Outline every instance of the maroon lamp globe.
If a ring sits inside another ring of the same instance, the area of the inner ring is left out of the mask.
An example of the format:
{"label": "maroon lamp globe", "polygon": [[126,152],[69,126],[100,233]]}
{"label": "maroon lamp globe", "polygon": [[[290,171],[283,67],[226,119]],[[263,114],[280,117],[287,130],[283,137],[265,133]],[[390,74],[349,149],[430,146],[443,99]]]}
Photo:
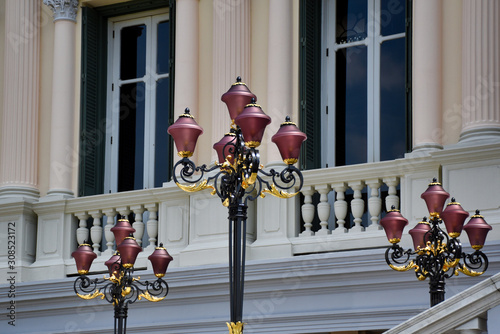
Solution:
{"label": "maroon lamp globe", "polygon": [[246,105],[243,111],[235,120],[235,124],[241,128],[242,134],[245,141],[245,145],[248,147],[255,148],[259,146],[262,140],[265,129],[267,125],[271,123],[271,118],[265,114],[259,105],[255,104],[255,99],[252,99],[252,103]]}
{"label": "maroon lamp globe", "polygon": [[155,276],[159,278],[164,277],[169,264],[173,259],[164,247],[162,243],[160,243],[160,246],[156,248],[154,252],[148,257],[152,265]]}
{"label": "maroon lamp globe", "polygon": [[417,251],[426,247],[427,242],[430,241],[430,233],[426,233],[431,230],[431,227],[429,222],[428,222],[426,217],[425,216],[421,222],[420,222],[412,229],[409,232],[413,240],[414,250]]}
{"label": "maroon lamp globe", "polygon": [[249,90],[246,84],[241,82],[241,77],[238,76],[235,83],[233,84],[227,92],[222,95],[221,99],[227,106],[230,116],[231,120],[235,120],[238,115],[242,112],[244,108],[247,104],[251,103],[252,99],[256,100],[256,96]]}
{"label": "maroon lamp globe", "polygon": [[119,254],[119,252],[115,252],[113,256],[108,260],[104,263],[108,268],[109,275],[112,276],[118,276],[119,274],[121,262],[121,258]]}
{"label": "maroon lamp globe", "polygon": [[469,213],[463,209],[459,203],[455,201],[455,198],[452,198],[451,202],[447,205],[445,209],[440,216],[444,223],[446,227],[447,232],[451,238],[455,238],[459,237],[463,229],[464,222],[469,215]]}
{"label": "maroon lamp globe", "polygon": [[484,219],[484,218],[477,209],[475,215],[473,215],[469,221],[464,227],[469,239],[471,247],[476,250],[480,250],[484,245],[486,237],[488,233],[492,228]]}
{"label": "maroon lamp globe", "polygon": [[91,245],[84,243],[79,245],[78,249],[72,253],[72,256],[75,260],[78,274],[83,275],[87,274],[89,272],[91,265],[93,261],[97,256],[92,250]]}
{"label": "maroon lamp globe", "polygon": [[183,158],[187,158],[193,155],[196,145],[198,138],[203,132],[202,127],[197,124],[190,112],[189,108],[186,108],[184,114],[180,115],[176,122],[169,127],[167,131],[173,138],[178,152],[178,155]]}
{"label": "maroon lamp globe", "polygon": [[432,183],[429,184],[428,188],[425,192],[421,194],[421,198],[425,201],[429,212],[431,217],[439,216],[443,210],[444,205],[445,201],[451,196],[442,188],[441,184],[434,178]]}
{"label": "maroon lamp globe", "polygon": [[132,268],[134,264],[139,253],[143,250],[137,243],[134,237],[130,236],[124,239],[123,241],[117,248],[121,256],[122,266],[125,268]]}
{"label": "maroon lamp globe", "polygon": [[122,218],[118,220],[114,227],[109,230],[114,234],[116,243],[117,246],[121,244],[124,239],[130,235],[130,234],[135,232],[135,229],[134,229],[126,218],[122,217]]}
{"label": "maroon lamp globe", "polygon": [[408,220],[401,215],[400,211],[396,209],[392,205],[392,209],[388,211],[384,218],[380,219],[380,225],[384,228],[387,238],[390,243],[395,244],[400,242],[402,235],[404,227],[408,224]]}
{"label": "maroon lamp globe", "polygon": [[233,141],[235,141],[236,135],[235,137],[235,133],[231,132],[230,133],[226,133],[222,139],[218,142],[213,145],[213,147],[216,151],[218,156],[219,163],[224,163],[226,159],[226,157],[231,165],[234,163],[234,158],[230,153],[230,148],[235,148],[231,144],[227,145],[229,143]]}
{"label": "maroon lamp globe", "polygon": [[278,131],[271,139],[278,147],[282,158],[285,163],[290,165],[297,162],[300,154],[300,149],[302,144],[307,138],[306,134],[301,131],[297,128],[296,124],[290,121],[290,117],[286,115],[285,122],[280,125],[280,129]]}

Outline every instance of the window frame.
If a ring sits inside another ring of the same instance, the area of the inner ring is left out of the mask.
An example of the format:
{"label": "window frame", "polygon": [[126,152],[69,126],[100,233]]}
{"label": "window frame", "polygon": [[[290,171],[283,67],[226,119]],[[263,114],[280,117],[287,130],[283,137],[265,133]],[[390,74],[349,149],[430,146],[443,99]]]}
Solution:
{"label": "window frame", "polygon": [[[176,0],[133,0],[121,3],[93,8],[84,6],[82,10],[82,30],[80,104],[80,148],[79,153],[78,196],[85,196],[95,195],[104,193],[106,127],[110,124],[106,124],[107,92],[107,43],[108,21],[110,17],[118,16],[164,8],[168,8],[170,25],[170,50],[169,69],[170,79],[169,119],[169,123],[173,123],[173,114],[175,83],[175,11]],[[168,178],[171,179],[173,158],[170,154],[168,158]],[[171,149],[173,145],[171,140],[168,145]]]}
{"label": "window frame", "polygon": [[[405,114],[406,124],[405,153],[411,151],[411,30],[412,0],[401,0],[406,2],[405,25],[405,32],[396,35],[380,36],[381,24],[376,24],[374,29],[367,29],[369,35],[366,41],[351,42],[340,46],[335,46],[335,0],[323,0],[317,9],[312,1],[300,0],[300,39],[301,45],[299,79],[301,122],[300,127],[309,137],[313,137],[315,142],[310,148],[306,147],[301,157],[301,168],[310,169],[335,166],[335,143],[336,139],[335,126],[335,98],[336,94],[335,85],[335,51],[350,45],[367,45],[367,73],[368,79],[367,102],[367,162],[380,161],[380,56],[381,42],[405,36]],[[380,14],[381,0],[368,0],[368,17],[375,21],[375,12]],[[315,46],[312,36],[319,36],[321,46],[318,56],[319,60],[315,60],[307,53],[307,49]],[[308,63],[320,61],[320,69],[315,75],[320,78],[318,83],[311,80],[310,75],[311,67]],[[320,90],[319,105],[308,96],[308,91]],[[311,16],[322,23],[318,27],[311,27]],[[321,129],[319,139],[317,132],[310,128],[313,123],[316,130]],[[307,29],[314,29],[313,33]]]}
{"label": "window frame", "polygon": [[[157,46],[158,32],[156,28],[158,23],[171,20],[168,11],[160,10],[142,12],[134,14],[109,18],[108,31],[108,40],[112,40],[108,45],[109,64],[108,69],[107,115],[108,129],[106,136],[104,188],[106,192],[114,193],[118,191],[118,169],[120,148],[119,144],[120,128],[119,130],[120,107],[118,102],[120,98],[120,87],[125,84],[138,83],[144,83],[146,96],[144,108],[145,112],[144,144],[143,189],[153,188],[155,181],[155,147],[156,125],[156,89],[148,89],[148,87],[156,87],[156,81],[170,77],[170,73],[160,74],[147,69],[156,68]],[[121,49],[120,32],[121,28],[142,24],[147,26],[146,45],[146,68],[145,75],[141,78],[120,80],[120,63]],[[130,157],[132,164],[134,157]]]}

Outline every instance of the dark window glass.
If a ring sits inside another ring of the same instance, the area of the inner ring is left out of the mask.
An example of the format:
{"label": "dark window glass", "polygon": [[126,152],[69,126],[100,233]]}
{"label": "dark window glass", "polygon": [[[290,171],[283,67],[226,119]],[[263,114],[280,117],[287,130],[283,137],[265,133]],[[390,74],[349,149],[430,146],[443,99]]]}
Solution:
{"label": "dark window glass", "polygon": [[400,33],[404,33],[405,31],[406,0],[381,0],[381,14],[380,20],[381,28],[381,34],[384,36]]}
{"label": "dark window glass", "polygon": [[169,78],[157,80],[156,95],[156,121],[155,144],[155,187],[161,187],[163,183],[168,181],[168,174],[169,158],[170,154],[169,149],[169,139],[167,131],[169,120]]}
{"label": "dark window glass", "polygon": [[348,1],[337,1],[336,10],[336,40],[337,44],[341,44],[363,40],[367,37],[367,0],[350,0]]}
{"label": "dark window glass", "polygon": [[169,46],[169,21],[165,21],[158,24],[157,39],[157,74],[164,74],[169,72],[169,59],[170,55]]}
{"label": "dark window glass", "polygon": [[144,76],[146,72],[146,25],[138,25],[136,26],[132,26],[126,27],[121,30],[121,48],[120,71],[120,79],[125,80],[129,79],[140,78]]}
{"label": "dark window glass", "polygon": [[386,41],[381,45],[380,70],[380,146],[380,160],[390,160],[402,157],[406,147],[405,141],[406,137],[405,100],[405,38]]}
{"label": "dark window glass", "polygon": [[367,50],[365,46],[355,46],[349,48],[341,49],[336,52],[336,143],[336,166],[352,164],[363,163],[367,161]]}
{"label": "dark window glass", "polygon": [[120,116],[118,165],[118,191],[123,191],[143,189],[144,162],[144,140],[145,118],[145,84],[142,82],[123,85],[120,89]]}

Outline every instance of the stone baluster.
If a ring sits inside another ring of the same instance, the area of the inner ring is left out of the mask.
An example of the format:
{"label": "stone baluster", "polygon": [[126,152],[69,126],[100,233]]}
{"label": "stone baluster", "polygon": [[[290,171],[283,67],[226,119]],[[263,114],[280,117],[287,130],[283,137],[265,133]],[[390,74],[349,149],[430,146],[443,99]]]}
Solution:
{"label": "stone baluster", "polygon": [[141,204],[137,206],[132,206],[131,209],[135,214],[135,220],[132,226],[136,231],[135,230],[134,236],[136,239],[137,243],[141,246],[142,246],[142,241],[144,233],[145,225],[143,221],[143,216],[144,208]]}
{"label": "stone baluster", "polygon": [[361,190],[363,189],[365,185],[363,181],[355,181],[353,182],[349,182],[349,186],[354,192],[354,198],[351,202],[351,210],[354,220],[355,226],[353,226],[351,230],[354,232],[359,231],[364,231],[364,227],[362,225],[362,218],[364,211],[364,202],[362,196]]}
{"label": "stone baluster", "polygon": [[319,192],[320,196],[320,202],[317,207],[318,216],[320,220],[321,229],[315,233],[318,235],[326,235],[332,233],[328,228],[328,220],[330,216],[330,205],[328,202],[328,194],[331,190],[331,187],[328,185],[315,186],[315,189]]}
{"label": "stone baluster", "polygon": [[397,177],[392,177],[388,178],[384,178],[383,181],[388,187],[388,195],[385,200],[386,207],[386,211],[392,210],[391,209],[393,205],[396,209],[399,209],[399,198],[397,195],[397,191],[396,187],[398,186],[399,182],[399,178]]}
{"label": "stone baluster", "polygon": [[303,187],[301,192],[304,196],[304,203],[301,208],[302,217],[304,222],[304,226],[305,230],[298,235],[302,237],[305,236],[313,236],[314,232],[311,230],[315,212],[315,208],[312,202],[312,196],[315,192],[314,187],[310,186],[306,186],[308,187]]}
{"label": "stone baluster", "polygon": [[146,248],[149,250],[154,250],[156,246],[157,241],[158,229],[158,217],[157,215],[158,207],[156,203],[152,203],[150,204],[146,204],[145,207],[149,212],[149,218],[147,222],[147,232],[149,236],[149,246]]}
{"label": "stone baluster", "polygon": [[79,245],[88,242],[86,243],[90,242],[89,239],[89,231],[87,227],[87,220],[89,216],[88,216],[87,212],[81,212],[79,213],[75,213],[75,215],[79,220],[79,227],[76,231],[76,233],[77,241]]}
{"label": "stone baluster", "polygon": [[379,190],[381,183],[379,179],[375,179],[371,180],[367,180],[366,183],[370,189],[370,197],[368,200],[368,208],[370,215],[371,225],[366,229],[372,230],[376,230],[381,229],[379,222],[379,217],[381,212],[382,206],[382,200],[380,197]]}
{"label": "stone baluster", "polygon": [[336,193],[336,199],[334,203],[334,209],[335,215],[337,219],[337,223],[338,227],[335,229],[334,233],[345,233],[348,231],[345,227],[345,219],[347,215],[348,208],[348,204],[345,200],[345,192],[347,188],[346,183],[340,183],[332,185],[332,187]]}
{"label": "stone baluster", "polygon": [[112,226],[113,228],[114,222],[114,218],[116,214],[116,213],[115,209],[111,208],[109,209],[103,210],[103,212],[106,216],[107,218],[106,225],[104,229],[104,231],[106,242],[106,250],[102,253],[107,255],[108,256],[112,256],[114,252],[113,248],[114,242],[115,240],[114,235],[111,231]]}
{"label": "stone baluster", "polygon": [[101,222],[102,214],[100,210],[96,210],[98,211],[93,211],[89,212],[93,219],[93,225],[90,230],[91,239],[93,244],[91,245],[94,249],[94,254],[95,252],[98,256],[99,255],[101,254],[100,249],[102,237],[102,234],[103,230]]}

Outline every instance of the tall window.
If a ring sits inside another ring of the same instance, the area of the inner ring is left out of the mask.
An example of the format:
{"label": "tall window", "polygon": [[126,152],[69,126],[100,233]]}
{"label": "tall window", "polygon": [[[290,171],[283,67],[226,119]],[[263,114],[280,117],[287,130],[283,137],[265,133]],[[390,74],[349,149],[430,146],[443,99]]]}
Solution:
{"label": "tall window", "polygon": [[169,26],[168,13],[131,19],[112,18],[110,26],[108,67],[110,71],[108,83],[110,90],[108,96],[107,119],[108,127],[106,151],[105,190],[111,192],[160,187],[167,179],[169,148],[166,130],[169,120]]}
{"label": "tall window", "polygon": [[168,180],[172,163],[170,153],[172,144],[166,133],[167,125],[172,121],[174,54],[175,0],[132,0],[126,2],[94,8],[82,7],[82,55],[80,139],[79,196],[84,196],[112,192],[157,187]]}
{"label": "tall window", "polygon": [[306,168],[337,166],[394,159],[400,157],[406,152],[409,123],[407,119],[407,62],[406,58],[407,42],[407,0],[351,0],[345,1],[325,0],[321,3],[302,1],[302,70],[301,85],[303,124],[306,131],[317,143],[306,150]]}

